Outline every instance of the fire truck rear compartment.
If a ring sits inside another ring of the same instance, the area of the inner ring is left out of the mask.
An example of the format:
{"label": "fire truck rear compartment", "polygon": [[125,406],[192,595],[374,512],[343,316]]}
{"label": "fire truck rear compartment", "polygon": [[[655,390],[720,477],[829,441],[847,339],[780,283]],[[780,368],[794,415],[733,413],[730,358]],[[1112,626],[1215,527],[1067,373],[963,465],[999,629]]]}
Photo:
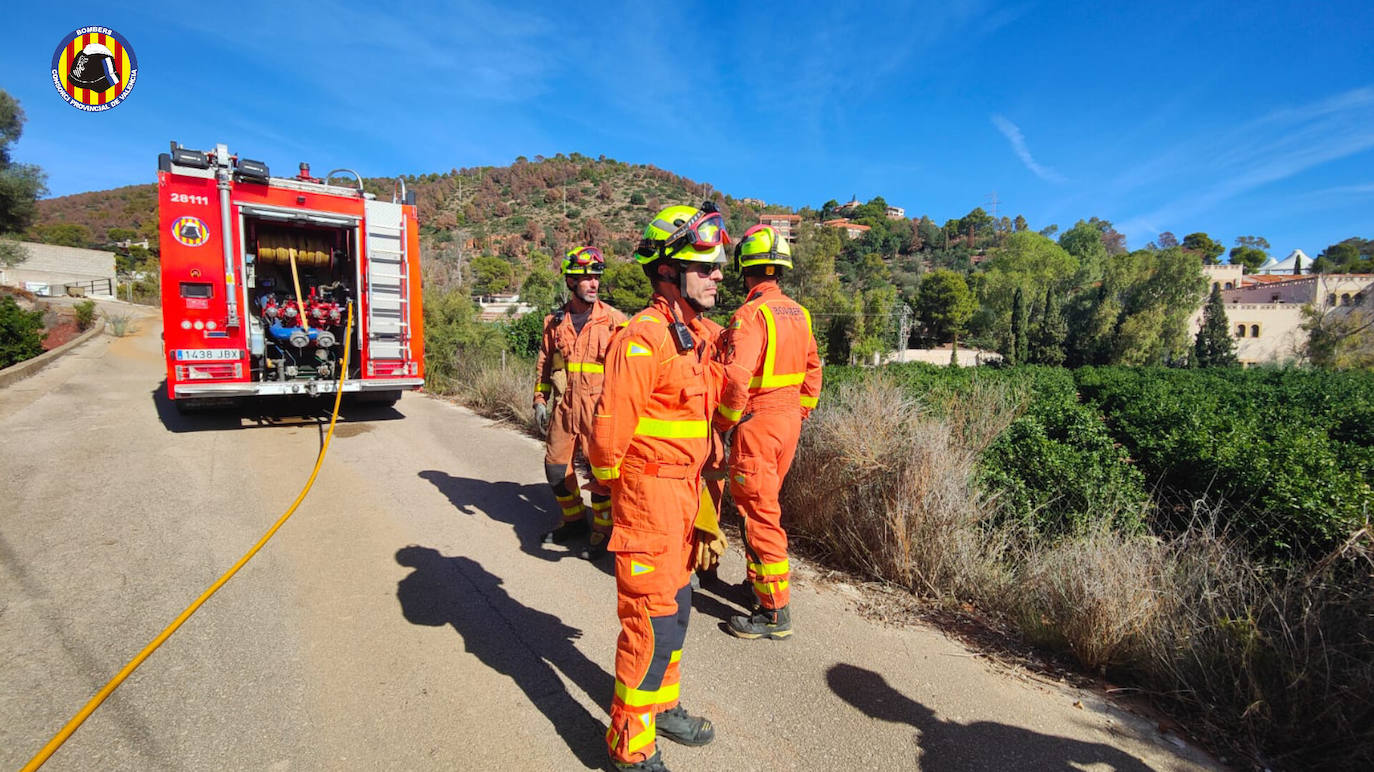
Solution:
{"label": "fire truck rear compartment", "polygon": [[345,227],[334,228],[313,224],[285,224],[248,217],[244,221],[247,271],[246,281],[249,304],[251,371],[253,381],[306,381],[338,379],[343,356],[343,344],[348,302],[354,302],[355,320],[349,378],[361,373],[356,318],[359,307],[356,282],[358,274],[355,230]]}

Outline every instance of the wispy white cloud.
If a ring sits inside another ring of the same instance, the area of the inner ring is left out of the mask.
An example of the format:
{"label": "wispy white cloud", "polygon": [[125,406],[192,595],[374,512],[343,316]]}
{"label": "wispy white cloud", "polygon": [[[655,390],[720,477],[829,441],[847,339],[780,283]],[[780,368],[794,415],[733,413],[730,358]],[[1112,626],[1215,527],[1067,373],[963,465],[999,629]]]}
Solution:
{"label": "wispy white cloud", "polygon": [[[1155,223],[1177,223],[1193,219],[1226,202],[1261,187],[1290,178],[1312,168],[1374,148],[1374,88],[1365,87],[1332,96],[1304,105],[1279,109],[1227,131],[1182,143],[1139,167],[1121,180],[1129,188],[1150,182],[1171,185],[1186,192],[1149,211],[1135,215],[1119,225],[1126,234],[1151,232]],[[1366,192],[1368,185],[1344,186],[1348,195]],[[1210,184],[1198,185],[1197,180],[1212,180]]]}
{"label": "wispy white cloud", "polygon": [[1020,129],[1017,125],[1001,115],[991,115],[991,121],[996,127],[1007,139],[1015,153],[1026,168],[1039,177],[1049,182],[1062,183],[1066,181],[1065,177],[1056,171],[1037,162],[1030,152]]}
{"label": "wispy white cloud", "polygon": [[1304,196],[1312,198],[1358,196],[1374,194],[1374,182],[1369,183],[1345,185],[1326,188],[1309,192]]}

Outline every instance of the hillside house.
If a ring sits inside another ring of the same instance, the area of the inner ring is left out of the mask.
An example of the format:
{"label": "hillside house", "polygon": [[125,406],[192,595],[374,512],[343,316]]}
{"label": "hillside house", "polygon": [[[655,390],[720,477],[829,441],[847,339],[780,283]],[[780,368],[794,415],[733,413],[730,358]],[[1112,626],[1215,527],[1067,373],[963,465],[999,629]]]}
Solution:
{"label": "hillside house", "polygon": [[759,224],[768,225],[777,229],[785,239],[791,242],[794,236],[794,229],[798,228],[801,220],[800,215],[790,214],[762,214],[758,220]]}
{"label": "hillside house", "polygon": [[843,230],[848,238],[853,239],[859,238],[871,228],[863,224],[854,223],[847,218],[839,218],[822,222],[822,226],[837,228]]}

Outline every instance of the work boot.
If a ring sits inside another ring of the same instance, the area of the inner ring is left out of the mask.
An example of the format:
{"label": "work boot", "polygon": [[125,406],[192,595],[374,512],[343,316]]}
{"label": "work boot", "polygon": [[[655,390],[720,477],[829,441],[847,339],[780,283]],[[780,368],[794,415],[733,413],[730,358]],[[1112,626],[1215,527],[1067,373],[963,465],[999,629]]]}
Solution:
{"label": "work boot", "polygon": [[728,627],[730,632],[737,637],[747,639],[756,639],[760,638],[781,639],[787,638],[793,633],[789,608],[785,606],[779,609],[773,610],[757,607],[751,616],[747,617],[740,615],[734,616],[729,620]]}
{"label": "work boot", "polygon": [[604,534],[597,532],[593,532],[589,538],[589,544],[579,554],[581,558],[590,561],[594,561],[598,560],[607,554],[607,538]]}
{"label": "work boot", "polygon": [[562,543],[570,539],[582,536],[589,531],[589,526],[583,518],[578,520],[568,521],[542,536],[542,543]]}
{"label": "work boot", "polygon": [[682,706],[678,705],[672,709],[656,714],[656,727],[657,735],[687,746],[701,746],[710,743],[714,738],[714,729],[707,718],[689,715]]}
{"label": "work boot", "polygon": [[614,766],[619,770],[632,770],[638,772],[668,772],[667,767],[663,763],[660,752],[656,750],[654,754],[648,758],[638,763],[630,764],[619,761],[614,761]]}

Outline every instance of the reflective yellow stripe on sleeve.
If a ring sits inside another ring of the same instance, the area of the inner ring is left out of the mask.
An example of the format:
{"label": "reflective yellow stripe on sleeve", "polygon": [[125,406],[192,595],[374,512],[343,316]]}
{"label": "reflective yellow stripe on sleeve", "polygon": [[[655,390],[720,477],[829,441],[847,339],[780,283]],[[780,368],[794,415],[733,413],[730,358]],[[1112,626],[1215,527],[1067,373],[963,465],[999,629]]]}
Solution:
{"label": "reflective yellow stripe on sleeve", "polygon": [[551,384],[547,383],[538,383],[535,387],[535,393],[551,393]]}
{"label": "reflective yellow stripe on sleeve", "polygon": [[742,416],[742,410],[731,409],[723,403],[718,405],[717,410],[720,414],[731,421],[738,422]]}
{"label": "reflective yellow stripe on sleeve", "polygon": [[594,476],[599,480],[605,481],[620,478],[619,464],[611,467],[604,467],[592,466],[591,469]]}
{"label": "reflective yellow stripe on sleeve", "polygon": [[687,419],[683,420],[667,420],[642,417],[638,421],[635,431],[635,435],[662,438],[705,438],[709,436],[709,423],[704,420]]}
{"label": "reflective yellow stripe on sleeve", "polygon": [[604,365],[598,363],[588,362],[567,362],[567,371],[571,373],[604,373]]}
{"label": "reflective yellow stripe on sleeve", "polygon": [[800,406],[808,408],[815,408],[818,404],[818,397],[808,396],[804,394],[800,396]]}

